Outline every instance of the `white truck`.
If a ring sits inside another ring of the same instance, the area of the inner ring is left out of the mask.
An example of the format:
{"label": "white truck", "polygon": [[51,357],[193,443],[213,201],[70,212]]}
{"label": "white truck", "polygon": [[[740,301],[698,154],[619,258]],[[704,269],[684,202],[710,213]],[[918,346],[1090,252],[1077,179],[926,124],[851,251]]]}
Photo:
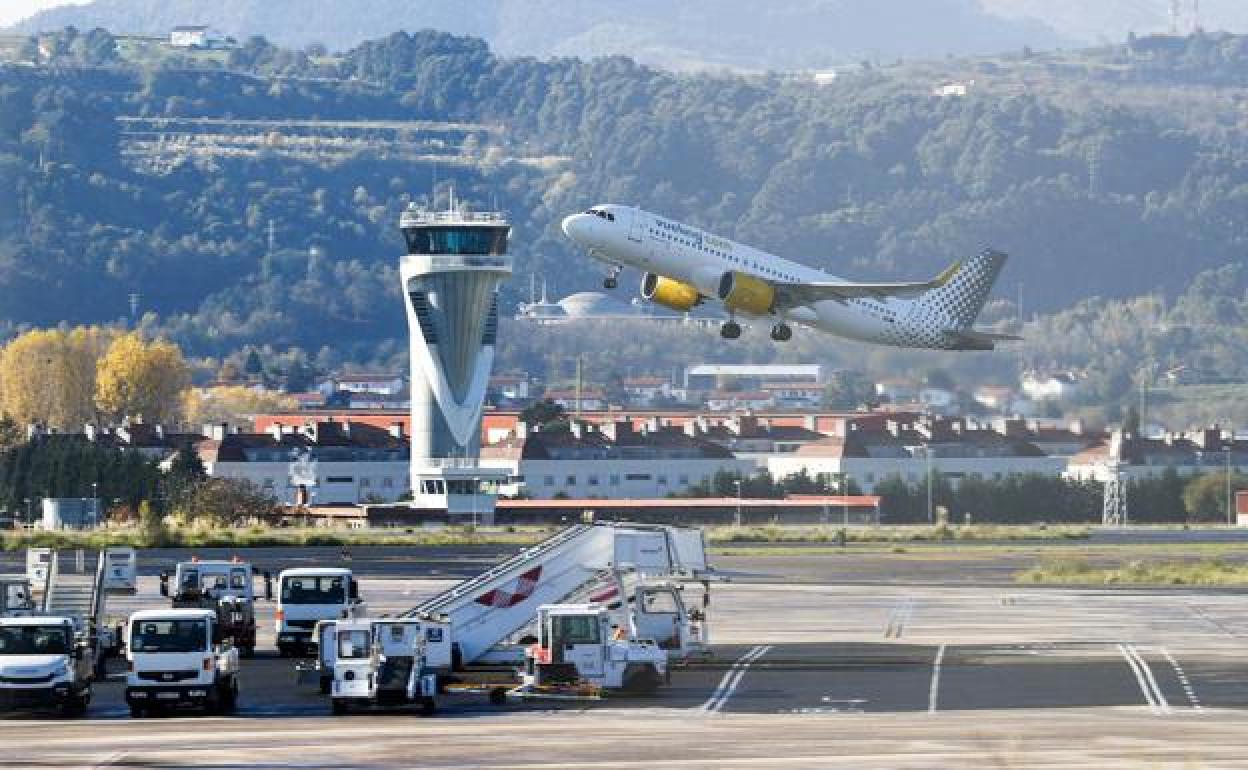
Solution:
{"label": "white truck", "polygon": [[206,609],[166,609],[135,612],[130,618],[126,631],[128,670],[125,697],[132,717],[141,717],[153,712],[183,707],[203,708],[211,713],[227,713],[233,711],[237,703],[240,666],[238,650],[224,634],[216,612]]}
{"label": "white truck", "polygon": [[28,616],[0,618],[0,706],[7,710],[56,709],[64,716],[80,716],[86,713],[91,697],[91,678],[94,665],[90,648],[76,639],[73,619],[67,617]]}
{"label": "white truck", "polygon": [[298,568],[283,570],[279,575],[279,592],[275,623],[276,642],[281,657],[298,657],[312,652],[318,647],[315,631],[318,622],[325,620],[336,620],[367,614],[367,607],[359,597],[358,584],[349,568]]}
{"label": "white truck", "polygon": [[[173,608],[209,609],[217,613],[221,634],[232,639],[244,657],[252,657],[256,646],[255,589],[255,570],[250,563],[238,559],[226,560],[193,560],[177,563],[173,574],[163,571],[160,577],[160,593],[165,596],[171,596],[169,581],[173,577],[174,587],[171,598]],[[272,599],[271,578],[266,571],[263,575],[265,583],[265,599]]]}
{"label": "white truck", "polygon": [[611,611],[603,605],[594,604],[544,605],[538,608],[538,641],[527,649],[522,689],[516,694],[539,694],[545,691],[572,689],[583,689],[593,693],[604,689],[639,695],[651,692],[668,681],[668,654],[652,639],[626,638],[614,624]]}
{"label": "white truck", "polygon": [[331,695],[332,713],[345,714],[350,708],[398,708],[415,706],[422,714],[431,715],[436,709],[435,695],[438,691],[438,677],[426,668],[424,656],[424,634],[420,620],[354,618],[334,622],[328,634],[335,649]]}

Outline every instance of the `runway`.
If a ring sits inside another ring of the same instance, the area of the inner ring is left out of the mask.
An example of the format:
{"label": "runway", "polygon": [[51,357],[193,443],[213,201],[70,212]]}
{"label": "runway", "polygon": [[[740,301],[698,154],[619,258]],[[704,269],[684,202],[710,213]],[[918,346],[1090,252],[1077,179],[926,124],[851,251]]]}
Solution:
{"label": "runway", "polygon": [[[88,718],[75,721],[17,714],[0,721],[1,767],[487,767],[491,768],[774,767],[1243,767],[1248,704],[1248,619],[1242,594],[1193,590],[1076,590],[985,585],[859,585],[791,584],[761,581],[714,586],[710,629],[716,660],[674,670],[671,685],[652,697],[492,706],[482,698],[447,699],[439,715],[369,714],[334,717],[312,683],[298,684],[292,663],[269,654],[245,662],[239,715],[231,717],[178,716],[129,720],[117,675],[97,686]],[[361,592],[378,613],[403,609],[454,582],[443,579],[407,579],[364,575]],[[154,577],[143,577],[139,595],[114,602],[116,612],[161,605]],[[261,648],[271,651],[273,604],[260,602]]]}

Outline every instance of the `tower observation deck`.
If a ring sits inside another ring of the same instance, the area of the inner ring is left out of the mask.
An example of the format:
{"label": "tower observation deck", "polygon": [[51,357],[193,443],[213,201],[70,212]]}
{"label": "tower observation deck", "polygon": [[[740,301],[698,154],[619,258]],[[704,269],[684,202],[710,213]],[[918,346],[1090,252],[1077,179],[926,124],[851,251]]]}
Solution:
{"label": "tower observation deck", "polygon": [[481,482],[491,476],[491,470],[478,468],[482,411],[495,350],[498,325],[498,286],[513,270],[512,258],[507,254],[510,225],[500,212],[464,212],[453,205],[447,211],[434,211],[411,206],[401,214],[400,224],[408,251],[399,261],[410,335],[411,397],[411,474],[414,504],[436,505],[440,500],[451,512],[470,495],[474,512],[479,510]]}

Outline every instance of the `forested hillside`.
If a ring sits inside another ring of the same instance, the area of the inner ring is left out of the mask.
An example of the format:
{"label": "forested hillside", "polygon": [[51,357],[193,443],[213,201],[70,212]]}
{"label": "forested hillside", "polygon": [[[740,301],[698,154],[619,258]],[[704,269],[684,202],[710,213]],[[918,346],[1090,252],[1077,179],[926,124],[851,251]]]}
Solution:
{"label": "forested hillside", "polygon": [[[989,244],[1012,253],[1000,290],[1008,298],[1024,283],[1027,311],[1053,311],[1092,296],[1177,295],[1200,271],[1242,261],[1248,239],[1248,116],[1237,88],[1248,74],[1248,39],[1208,35],[1065,55],[1029,55],[850,70],[825,86],[791,76],[683,76],[647,69],[623,58],[543,61],[497,57],[482,41],[432,32],[396,34],[333,57],[275,48],[257,38],[227,55],[171,55],[115,41],[100,31],[27,42],[0,73],[0,316],[7,325],[118,320],[135,292],[148,319],[195,355],[219,355],[256,343],[369,360],[400,349],[404,326],[393,270],[401,247],[395,222],[410,197],[443,199],[452,182],[463,199],[505,207],[514,218],[519,275],[505,291],[508,306],[527,290],[529,272],[548,277],[559,294],[597,287],[597,267],[570,249],[557,228],[560,217],[603,199],[637,204],[854,278],[921,278]],[[956,80],[967,94],[933,96],[933,88]]]}
{"label": "forested hillside", "polygon": [[984,11],[978,0],[789,0],[783,3],[759,3],[752,0],[634,0],[624,5],[582,0],[373,0],[348,3],[332,0],[97,0],[87,5],[62,7],[42,13],[17,26],[23,32],[51,31],[72,25],[84,30],[99,26],[131,34],[166,35],[175,25],[204,24],[241,39],[257,33],[283,45],[301,48],[317,42],[339,51],[398,30],[432,28],[484,38],[497,51],[510,56],[593,56],[627,54],[647,64],[681,69],[719,67],[755,70],[825,67],[866,58],[890,61],[898,57],[932,57],[950,54],[991,53],[1023,47],[1052,48],[1065,41],[1043,23],[1027,18],[1007,18]]}

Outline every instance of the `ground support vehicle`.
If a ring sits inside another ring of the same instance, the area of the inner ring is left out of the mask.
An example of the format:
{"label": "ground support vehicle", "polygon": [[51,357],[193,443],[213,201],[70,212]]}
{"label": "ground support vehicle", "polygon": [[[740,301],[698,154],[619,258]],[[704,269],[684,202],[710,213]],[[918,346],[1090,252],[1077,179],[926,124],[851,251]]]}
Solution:
{"label": "ground support vehicle", "polygon": [[7,710],[55,710],[66,716],[80,716],[86,713],[91,697],[91,684],[94,665],[90,646],[78,640],[73,619],[68,617],[28,616],[0,618],[0,708]]}
{"label": "ground support vehicle", "polygon": [[366,615],[367,607],[360,599],[357,582],[348,568],[298,568],[285,570],[278,575],[279,593],[275,625],[277,647],[282,657],[299,657],[316,651],[318,645],[315,630],[318,622]]}
{"label": "ground support vehicle", "polygon": [[45,590],[48,582],[49,569],[54,553],[53,549],[40,547],[36,548],[27,548],[26,555],[26,574],[33,588],[41,593]]}
{"label": "ground support vehicle", "polygon": [[137,555],[134,548],[127,546],[123,547],[110,547],[105,549],[104,556],[105,561],[104,590],[113,594],[121,594],[134,595],[137,591]]}
{"label": "ground support vehicle", "polygon": [[[708,650],[704,607],[694,611],[686,609],[680,591],[690,581],[699,581],[706,589],[713,574],[707,564],[701,530],[669,526],[622,523],[599,523],[573,526],[513,556],[493,568],[430,599],[401,616],[425,621],[432,636],[426,639],[426,662],[450,683],[460,679],[473,668],[503,665],[518,668],[526,663],[527,649],[538,637],[535,621],[541,605],[597,603],[606,610],[611,636],[652,640],[673,661],[699,657]],[[434,629],[444,627],[440,637]]]}
{"label": "ground support vehicle", "polygon": [[611,611],[602,605],[588,604],[570,605],[544,605],[538,609],[539,639],[527,651],[522,687],[515,691],[514,696],[569,693],[593,694],[614,691],[632,694],[651,693],[669,680],[667,653],[652,639],[617,638],[612,629]]}
{"label": "ground support vehicle", "polygon": [[[244,657],[252,657],[256,646],[255,593],[255,571],[252,564],[236,559],[230,560],[203,560],[195,559],[177,564],[172,575],[175,587],[171,599],[173,608],[212,610],[217,616],[221,636],[231,638]],[[160,586],[161,595],[170,596],[170,573],[162,571]],[[266,571],[263,575],[265,582],[265,598],[272,599],[271,579]]]}
{"label": "ground support vehicle", "polygon": [[330,633],[335,650],[331,691],[333,714],[345,714],[349,709],[370,708],[418,708],[422,714],[431,715],[436,709],[435,697],[438,692],[438,676],[426,669],[424,654],[424,631],[419,620],[354,618],[335,622]]}
{"label": "ground support vehicle", "polygon": [[201,708],[211,713],[229,713],[236,707],[239,689],[239,652],[223,631],[216,612],[208,609],[167,609],[135,612],[130,618],[126,631],[128,670],[125,697],[132,717],[141,717],[153,712],[184,707]]}
{"label": "ground support vehicle", "polygon": [[29,578],[24,575],[0,575],[0,617],[17,617],[33,615],[38,609],[34,601]]}

